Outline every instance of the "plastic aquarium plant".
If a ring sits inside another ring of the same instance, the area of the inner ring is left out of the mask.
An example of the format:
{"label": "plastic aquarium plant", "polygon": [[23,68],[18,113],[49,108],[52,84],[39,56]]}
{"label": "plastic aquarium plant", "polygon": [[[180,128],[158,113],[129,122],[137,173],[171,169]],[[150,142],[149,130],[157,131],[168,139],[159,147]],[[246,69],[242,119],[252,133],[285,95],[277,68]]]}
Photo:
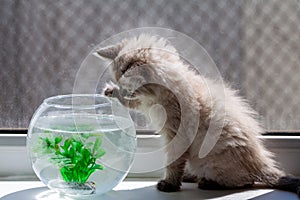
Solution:
{"label": "plastic aquarium plant", "polygon": [[[80,185],[84,185],[92,174],[97,170],[102,170],[104,169],[103,165],[95,163],[97,162],[95,161],[105,155],[105,150],[101,148],[102,140],[102,134],[76,134],[69,137],[65,139],[60,135],[54,137],[49,130],[44,133],[47,136],[39,137],[37,145],[34,151],[43,155],[49,156],[50,161],[58,167],[63,180],[67,183],[76,185],[80,188]],[[88,138],[93,136],[98,136],[94,142],[88,142]]]}

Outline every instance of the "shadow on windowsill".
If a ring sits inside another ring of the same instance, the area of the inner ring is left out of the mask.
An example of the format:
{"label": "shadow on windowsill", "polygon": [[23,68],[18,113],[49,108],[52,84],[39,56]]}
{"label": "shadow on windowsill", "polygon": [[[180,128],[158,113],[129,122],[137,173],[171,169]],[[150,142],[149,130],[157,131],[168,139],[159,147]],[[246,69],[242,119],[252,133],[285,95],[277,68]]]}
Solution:
{"label": "shadow on windowsill", "polygon": [[[123,190],[111,191],[104,194],[100,196],[87,196],[79,199],[84,199],[94,200],[98,199],[105,200],[115,200],[119,199],[128,200],[151,200],[155,199],[157,200],[161,200],[198,199],[212,199],[216,200],[227,199],[233,200],[236,199],[241,200],[245,199],[260,200],[280,200],[284,199],[293,200],[298,200],[297,194],[292,193],[283,191],[266,189],[235,190],[222,190],[214,191],[202,190],[195,188],[195,185],[183,183],[182,191],[173,193],[166,193],[158,191],[155,187],[155,185],[146,187],[129,190]],[[24,190],[9,194],[1,198],[0,200],[20,200],[18,199],[27,200],[69,200],[73,199],[68,196],[60,195],[50,190],[46,187],[40,187]],[[80,198],[73,198],[78,199]]]}

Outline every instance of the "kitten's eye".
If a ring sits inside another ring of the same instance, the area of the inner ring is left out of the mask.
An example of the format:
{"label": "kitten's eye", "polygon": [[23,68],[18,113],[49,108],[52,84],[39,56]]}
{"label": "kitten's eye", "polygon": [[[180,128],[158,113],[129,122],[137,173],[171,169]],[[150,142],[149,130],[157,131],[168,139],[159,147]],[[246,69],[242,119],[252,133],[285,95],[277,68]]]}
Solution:
{"label": "kitten's eye", "polygon": [[132,65],[127,65],[127,66],[121,69],[121,73],[124,74],[131,66]]}
{"label": "kitten's eye", "polygon": [[135,65],[134,63],[130,63],[128,64],[124,67],[121,69],[121,73],[124,74],[124,73]]}
{"label": "kitten's eye", "polygon": [[120,71],[121,71],[121,74],[127,73],[125,72],[127,71],[138,66],[141,66],[145,64],[145,62],[137,61],[133,61],[131,62],[126,65],[124,66],[126,67],[122,67]]}

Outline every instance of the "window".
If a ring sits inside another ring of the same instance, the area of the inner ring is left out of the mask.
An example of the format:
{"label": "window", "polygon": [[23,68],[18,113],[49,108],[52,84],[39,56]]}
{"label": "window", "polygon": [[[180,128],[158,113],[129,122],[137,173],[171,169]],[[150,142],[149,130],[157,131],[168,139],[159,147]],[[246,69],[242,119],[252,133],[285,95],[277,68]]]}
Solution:
{"label": "window", "polygon": [[[299,59],[300,51],[299,24],[298,20],[299,6],[299,1],[240,1],[234,2],[218,1],[188,2],[174,1],[170,2],[166,1],[152,2],[142,1],[106,2],[92,1],[88,2],[67,0],[58,2],[40,1],[15,1],[3,0],[1,4],[1,43],[2,49],[0,54],[1,64],[1,89],[0,128],[5,129],[26,128],[34,111],[44,98],[59,94],[72,93],[75,77],[81,63],[87,54],[100,42],[117,33],[134,27],[155,26],[171,28],[186,34],[202,44],[215,61],[226,81],[232,83],[234,87],[241,90],[241,94],[245,96],[261,116],[261,120],[268,131],[295,132],[300,129],[300,105],[300,75]],[[140,120],[140,126],[145,126],[144,122]],[[125,10],[135,8],[129,13]],[[101,83],[95,92],[99,92]]]}
{"label": "window", "polygon": [[[271,1],[221,1],[213,0],[191,1],[187,2],[179,0],[171,1],[164,0],[160,1],[100,1],[96,0],[88,1],[80,1],[66,0],[55,2],[44,0],[21,1],[15,0],[2,0],[0,8],[0,39],[1,43],[0,58],[0,92],[0,127],[2,135],[10,130],[21,130],[25,134],[31,117],[35,110],[45,98],[56,95],[72,93],[76,75],[83,60],[92,49],[100,42],[115,34],[132,28],[153,26],[174,29],[187,35],[203,45],[215,62],[224,78],[247,99],[255,110],[259,112],[261,121],[268,132],[283,134],[299,135],[300,125],[300,46],[299,1],[294,0],[284,1],[277,0]],[[149,130],[149,124],[138,114],[132,114],[139,129]],[[94,92],[100,92],[104,82],[99,82]],[[110,79],[107,73],[106,78]]]}

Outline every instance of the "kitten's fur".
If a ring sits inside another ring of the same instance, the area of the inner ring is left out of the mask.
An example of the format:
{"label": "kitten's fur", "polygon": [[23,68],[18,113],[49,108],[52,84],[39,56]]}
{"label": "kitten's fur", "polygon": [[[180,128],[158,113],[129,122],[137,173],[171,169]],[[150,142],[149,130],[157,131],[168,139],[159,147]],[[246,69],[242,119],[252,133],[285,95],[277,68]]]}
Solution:
{"label": "kitten's fur", "polygon": [[[151,105],[158,104],[163,105],[167,115],[167,119],[161,133],[166,138],[166,144],[174,138],[178,132],[182,111],[187,112],[186,117],[192,120],[194,116],[200,116],[196,137],[190,142],[180,142],[175,146],[167,148],[167,156],[170,161],[178,148],[185,151],[181,156],[167,166],[165,178],[156,185],[160,191],[171,192],[180,190],[181,181],[197,181],[199,188],[207,189],[232,188],[251,186],[256,182],[263,182],[269,187],[291,191],[300,194],[300,179],[289,177],[278,168],[269,151],[263,146],[262,141],[258,137],[263,131],[255,118],[255,113],[242,98],[238,97],[235,91],[225,85],[224,87],[219,83],[197,74],[181,61],[177,52],[165,39],[147,35],[141,35],[138,37],[126,39],[115,45],[96,50],[99,56],[113,60],[111,70],[113,78],[117,85],[108,84],[104,90],[105,95],[117,97],[125,106],[139,110],[147,114]],[[217,126],[223,131],[213,149],[204,158],[199,158],[199,151],[210,122],[213,115],[223,123],[217,121],[212,125]],[[186,125],[183,136],[189,139],[190,129]]]}

